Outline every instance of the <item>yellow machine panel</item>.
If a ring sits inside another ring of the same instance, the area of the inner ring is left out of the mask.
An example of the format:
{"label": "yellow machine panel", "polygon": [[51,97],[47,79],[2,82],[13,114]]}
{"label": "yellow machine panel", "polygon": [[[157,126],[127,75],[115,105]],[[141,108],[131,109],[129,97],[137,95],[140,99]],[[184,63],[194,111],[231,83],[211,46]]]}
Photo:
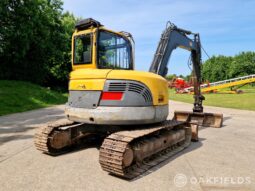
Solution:
{"label": "yellow machine panel", "polygon": [[104,86],[105,80],[106,79],[84,79],[80,80],[70,80],[69,85],[69,90],[102,90]]}
{"label": "yellow machine panel", "polygon": [[168,105],[168,100],[167,81],[162,77],[158,75],[152,73],[139,71],[127,70],[122,70],[100,69],[79,69],[79,70],[72,71],[70,75],[69,90],[103,90],[104,84],[106,79],[111,80],[131,80],[140,82],[146,85],[150,90],[152,94],[153,100],[153,105]]}
{"label": "yellow machine panel", "polygon": [[76,79],[74,80],[81,79],[105,79],[110,71],[112,70],[110,69],[81,69],[77,70],[76,70],[72,72],[71,72],[70,76],[70,80]]}
{"label": "yellow machine panel", "polygon": [[138,81],[144,83],[150,90],[152,94],[153,100],[153,105],[164,105],[168,104],[168,94],[167,81],[162,77],[158,75],[152,73],[139,71],[121,70],[113,70],[108,74],[107,79],[114,79],[133,80]]}

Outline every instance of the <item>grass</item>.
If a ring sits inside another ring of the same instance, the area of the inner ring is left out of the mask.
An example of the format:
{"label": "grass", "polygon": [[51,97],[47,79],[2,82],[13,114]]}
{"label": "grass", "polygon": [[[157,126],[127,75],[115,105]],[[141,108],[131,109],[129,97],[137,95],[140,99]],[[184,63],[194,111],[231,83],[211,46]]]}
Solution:
{"label": "grass", "polygon": [[[54,105],[66,103],[68,95],[45,88],[28,82],[0,80],[0,116],[13,113],[26,111],[34,109],[42,108]],[[205,98],[204,105],[208,105],[213,106],[239,109],[250,110],[255,111],[255,87],[254,87],[248,85],[241,88],[245,93],[239,94],[205,94]],[[172,100],[184,102],[189,103],[193,103],[193,95],[187,94],[175,94],[174,88],[169,90],[170,96],[168,97]]]}
{"label": "grass", "polygon": [[[204,105],[214,106],[221,107],[231,108],[247,110],[251,110],[255,111],[255,87],[249,86],[251,85],[247,85],[241,88],[241,90],[245,93],[239,94],[226,94],[221,93],[209,94],[204,94],[205,98]],[[189,103],[193,103],[193,95],[187,94],[176,94],[174,89],[170,89],[169,92],[169,99],[172,100],[184,102]]]}
{"label": "grass", "polygon": [[54,105],[61,104],[65,103],[67,100],[67,94],[60,93],[28,82],[16,81],[14,81],[0,80],[0,116],[13,113],[26,111],[39,108],[42,108]]}

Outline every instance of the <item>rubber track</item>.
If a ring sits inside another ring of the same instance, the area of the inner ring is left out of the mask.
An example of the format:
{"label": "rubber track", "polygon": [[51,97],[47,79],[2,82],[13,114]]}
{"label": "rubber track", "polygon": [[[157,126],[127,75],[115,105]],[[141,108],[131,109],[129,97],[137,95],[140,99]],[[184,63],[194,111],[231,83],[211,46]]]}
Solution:
{"label": "rubber track", "polygon": [[[152,134],[154,134],[158,131],[165,129],[171,130],[171,129],[184,123],[182,122],[169,120],[157,126],[147,129],[137,130],[122,131],[112,134],[105,139],[100,149],[99,161],[102,169],[108,172],[121,177],[129,179],[132,179],[142,174],[154,166],[162,162],[185,148],[190,144],[191,140],[191,131],[190,128],[186,137],[185,136],[185,141],[176,144],[169,147],[164,150],[157,153],[147,158],[139,163],[137,162],[128,167],[123,167],[123,156],[125,151],[129,145],[132,145],[132,141],[138,138]],[[146,139],[139,141],[141,142],[146,141]]]}

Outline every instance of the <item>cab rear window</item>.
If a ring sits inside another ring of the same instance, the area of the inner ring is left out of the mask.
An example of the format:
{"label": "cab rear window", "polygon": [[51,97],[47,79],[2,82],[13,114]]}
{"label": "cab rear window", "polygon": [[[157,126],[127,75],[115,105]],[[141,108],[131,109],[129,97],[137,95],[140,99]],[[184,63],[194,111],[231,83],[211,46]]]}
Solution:
{"label": "cab rear window", "polygon": [[87,64],[92,62],[92,36],[91,34],[87,34],[85,35],[80,35],[75,37],[74,42],[74,64]]}

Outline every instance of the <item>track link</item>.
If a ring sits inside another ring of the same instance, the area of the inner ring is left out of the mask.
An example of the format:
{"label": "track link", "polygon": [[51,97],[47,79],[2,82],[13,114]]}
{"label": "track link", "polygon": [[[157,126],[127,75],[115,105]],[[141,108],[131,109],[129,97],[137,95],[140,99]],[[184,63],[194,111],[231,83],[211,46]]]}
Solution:
{"label": "track link", "polygon": [[[159,125],[154,125],[154,127],[146,128],[147,129],[133,130],[125,131],[114,133],[107,137],[104,141],[100,149],[99,161],[102,169],[110,173],[124,178],[131,179],[136,177],[142,174],[154,166],[158,164],[184,149],[190,144],[191,140],[191,127],[185,127],[183,122],[169,120],[164,122]],[[178,131],[178,129],[185,129],[185,139],[179,142],[174,143],[168,147],[157,152],[147,157],[141,161],[136,160],[130,164],[129,158],[132,158],[130,150],[139,149],[139,145],[147,144],[145,142],[156,141],[159,136],[158,134],[162,131]]]}
{"label": "track link", "polygon": [[[144,173],[144,172],[182,150],[190,144],[191,138],[191,128],[184,122],[169,120],[162,123],[152,125],[148,125],[143,127],[139,126],[134,129],[130,129],[123,131],[118,131],[109,135],[104,141],[100,148],[99,161],[102,169],[115,175],[126,178],[131,179]],[[53,123],[48,124],[40,128],[35,134],[34,143],[37,149],[45,153],[52,155],[57,155],[67,151],[65,150],[73,145],[78,145],[83,136],[85,140],[89,140],[89,135],[77,133],[75,130],[83,124],[77,124],[68,120],[60,120]],[[72,133],[72,129],[74,130],[74,134]]]}
{"label": "track link", "polygon": [[63,152],[63,149],[61,149],[53,148],[50,143],[52,139],[54,134],[60,127],[69,126],[73,125],[74,123],[75,122],[65,119],[61,120],[59,120],[55,122],[51,123],[48,124],[39,128],[34,137],[34,144],[37,150],[38,150],[51,155],[55,155],[60,153]]}

